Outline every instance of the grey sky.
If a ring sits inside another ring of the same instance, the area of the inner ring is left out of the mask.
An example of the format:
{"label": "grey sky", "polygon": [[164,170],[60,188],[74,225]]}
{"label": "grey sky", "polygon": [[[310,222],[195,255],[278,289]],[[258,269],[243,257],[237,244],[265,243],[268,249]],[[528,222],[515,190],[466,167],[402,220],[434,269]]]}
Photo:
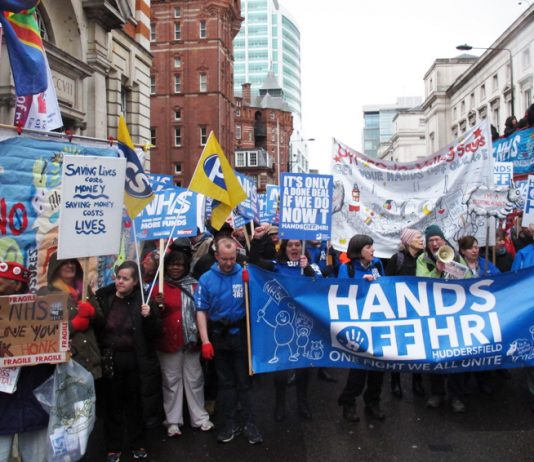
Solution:
{"label": "grey sky", "polygon": [[[424,96],[423,77],[435,59],[454,57],[461,53],[454,48],[461,43],[488,48],[528,6],[527,1],[518,6],[517,0],[384,0],[380,1],[342,0],[279,0],[296,20],[301,32],[303,129],[306,137],[315,138],[315,142],[309,143],[310,166],[328,174],[331,138],[335,137],[357,150],[362,150],[361,133],[363,125],[362,106],[371,104],[394,103],[399,96]],[[481,51],[470,52],[479,55]]]}

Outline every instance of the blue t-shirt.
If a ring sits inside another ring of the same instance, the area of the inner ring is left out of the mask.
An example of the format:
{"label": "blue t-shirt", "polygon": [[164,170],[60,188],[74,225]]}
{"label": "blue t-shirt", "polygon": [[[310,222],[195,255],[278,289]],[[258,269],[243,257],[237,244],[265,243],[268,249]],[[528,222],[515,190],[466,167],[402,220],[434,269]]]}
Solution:
{"label": "blue t-shirt", "polygon": [[197,310],[203,311],[207,311],[208,317],[211,321],[215,321],[225,319],[232,323],[239,321],[245,317],[244,288],[244,284],[242,278],[242,267],[236,263],[233,269],[230,273],[223,273],[220,269],[218,263],[214,263],[210,269],[200,277],[195,295],[195,299]]}
{"label": "blue t-shirt", "polygon": [[352,277],[355,279],[363,279],[363,276],[367,274],[373,275],[375,279],[377,279],[384,274],[384,269],[381,260],[378,258],[374,257],[368,267],[364,268],[359,260],[350,261],[346,264],[341,265],[338,274],[338,278],[351,278],[349,271],[348,265],[352,265],[354,271]]}
{"label": "blue t-shirt", "polygon": [[511,270],[514,271],[527,268],[534,266],[534,242],[525,247],[520,250],[516,255],[513,262]]}

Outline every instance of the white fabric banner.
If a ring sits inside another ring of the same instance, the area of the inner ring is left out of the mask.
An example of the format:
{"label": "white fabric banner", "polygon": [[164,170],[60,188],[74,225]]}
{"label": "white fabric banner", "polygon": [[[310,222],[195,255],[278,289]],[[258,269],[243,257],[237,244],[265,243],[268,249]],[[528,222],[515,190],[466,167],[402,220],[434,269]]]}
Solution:
{"label": "white fabric banner", "polygon": [[355,234],[367,234],[374,240],[375,256],[388,258],[399,249],[400,233],[403,228],[410,227],[423,231],[429,224],[436,224],[440,226],[448,240],[452,243],[464,235],[476,235],[480,245],[485,245],[486,220],[469,210],[468,199],[478,187],[493,187],[493,166],[490,125],[484,120],[480,125],[475,126],[460,139],[429,157],[410,163],[397,163],[375,158],[368,158],[334,139],[332,157],[332,171],[334,178],[332,229],[332,243],[335,249],[345,251],[351,237]]}

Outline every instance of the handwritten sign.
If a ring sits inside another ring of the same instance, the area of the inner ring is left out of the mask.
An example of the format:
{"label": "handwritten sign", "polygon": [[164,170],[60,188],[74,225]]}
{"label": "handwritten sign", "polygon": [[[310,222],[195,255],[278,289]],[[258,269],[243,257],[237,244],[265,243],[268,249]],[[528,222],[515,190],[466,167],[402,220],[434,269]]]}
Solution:
{"label": "handwritten sign", "polygon": [[58,258],[61,259],[118,254],[119,250],[125,177],[126,162],[124,158],[105,158],[93,156],[64,156],[62,175],[62,198],[60,210],[58,250]]}
{"label": "handwritten sign", "polygon": [[30,365],[42,363],[56,363],[66,361],[69,341],[67,304],[68,294],[60,293],[55,293],[50,295],[38,296],[31,294],[4,296],[0,297],[0,367],[9,367]]}
{"label": "handwritten sign", "polygon": [[284,173],[282,177],[280,227],[280,236],[285,239],[296,239],[325,240],[330,239],[331,229],[331,214],[333,182],[332,176],[326,175],[290,173]]}

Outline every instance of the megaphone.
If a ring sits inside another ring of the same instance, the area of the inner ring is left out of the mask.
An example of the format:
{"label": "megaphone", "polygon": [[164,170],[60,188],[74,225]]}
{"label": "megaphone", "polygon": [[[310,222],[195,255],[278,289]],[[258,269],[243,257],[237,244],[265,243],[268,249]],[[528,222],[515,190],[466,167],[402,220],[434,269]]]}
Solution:
{"label": "megaphone", "polygon": [[455,253],[453,248],[447,245],[443,245],[437,250],[436,255],[436,259],[442,263],[446,264],[452,262],[454,258]]}

